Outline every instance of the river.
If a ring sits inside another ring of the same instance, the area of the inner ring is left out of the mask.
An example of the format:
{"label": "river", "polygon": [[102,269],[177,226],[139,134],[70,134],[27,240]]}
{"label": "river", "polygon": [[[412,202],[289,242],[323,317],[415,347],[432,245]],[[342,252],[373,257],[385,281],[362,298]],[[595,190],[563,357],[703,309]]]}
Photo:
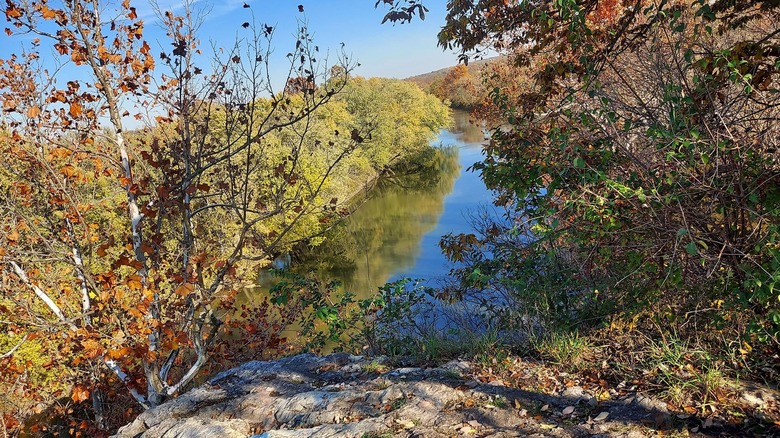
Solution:
{"label": "river", "polygon": [[491,193],[483,184],[478,174],[467,169],[482,158],[483,133],[480,128],[469,123],[468,112],[454,111],[455,126],[441,131],[433,144],[439,148],[434,171],[426,174],[395,178],[393,182],[377,188],[361,206],[326,238],[327,243],[313,250],[314,257],[301,263],[295,270],[313,272],[323,280],[338,280],[346,290],[352,292],[360,299],[374,294],[380,285],[403,278],[424,279],[428,285],[435,286],[452,269],[439,247],[439,238],[448,233],[466,233],[472,230],[472,215],[490,205]]}

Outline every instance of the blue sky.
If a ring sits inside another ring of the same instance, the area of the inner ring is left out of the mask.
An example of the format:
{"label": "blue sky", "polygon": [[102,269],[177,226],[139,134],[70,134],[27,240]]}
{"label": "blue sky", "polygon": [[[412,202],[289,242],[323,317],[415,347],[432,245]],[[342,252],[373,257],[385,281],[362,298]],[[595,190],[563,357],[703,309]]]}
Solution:
{"label": "blue sky", "polygon": [[[254,20],[258,25],[266,24],[274,27],[274,53],[271,59],[271,76],[274,89],[278,91],[286,79],[289,63],[284,56],[294,48],[298,20],[305,20],[320,52],[330,53],[330,66],[342,50],[349,56],[350,61],[361,63],[352,74],[368,77],[376,76],[402,78],[424,73],[457,64],[456,53],[443,51],[437,45],[437,34],[444,21],[447,0],[424,0],[429,10],[424,21],[417,19],[405,24],[380,23],[388,9],[382,5],[375,9],[376,0],[190,0],[195,2],[195,9],[205,11],[205,18],[199,33],[202,48],[207,52],[213,46],[231,48],[237,39],[251,35],[249,30],[242,27],[242,23]],[[130,0],[145,23],[144,38],[149,42],[153,52],[170,51],[170,42],[159,24],[148,0]],[[54,55],[52,49],[41,48],[41,63],[52,71],[57,63],[65,62],[59,69],[58,80],[77,79],[86,72],[83,67],[74,67],[68,58]],[[11,38],[2,33],[0,37],[0,58],[5,58],[29,45],[34,35],[17,35]],[[181,12],[182,0],[156,0],[161,9]],[[113,7],[109,7],[101,13],[104,18],[112,15]],[[104,0],[105,4],[119,4],[120,0]],[[158,62],[158,73],[165,73],[165,67]],[[50,0],[50,7],[57,8],[58,1]],[[137,121],[128,119],[129,126],[137,126]],[[305,8],[303,14],[298,11],[299,3]],[[205,67],[207,58],[198,62]]]}
{"label": "blue sky", "polygon": [[[438,47],[436,34],[443,23],[445,11],[445,0],[429,0],[424,3],[430,8],[425,21],[416,20],[402,25],[380,24],[386,10],[382,6],[374,8],[375,0],[248,0],[249,9],[243,8],[244,0],[224,0],[219,2],[205,1],[201,3],[213,7],[200,33],[206,38],[223,39],[228,42],[243,30],[240,26],[242,22],[251,20],[250,9],[257,22],[276,26],[275,41],[279,51],[288,52],[287,47],[294,43],[295,19],[306,19],[314,36],[315,42],[322,50],[329,49],[336,52],[344,42],[346,52],[361,65],[355,73],[362,76],[378,76],[402,78],[457,64],[457,56],[451,52],[444,52]],[[304,14],[298,12],[298,4],[304,5]]]}
{"label": "blue sky", "polygon": [[[295,41],[296,20],[306,20],[318,46],[323,50],[338,51],[343,43],[345,52],[362,65],[354,72],[361,76],[376,76],[404,78],[457,64],[457,56],[452,52],[445,52],[437,46],[437,33],[444,20],[447,0],[426,0],[425,4],[429,9],[424,21],[417,19],[410,23],[401,24],[381,23],[387,9],[382,5],[374,8],[375,0],[196,0],[196,9],[208,11],[200,33],[203,46],[207,47],[213,42],[218,46],[231,46],[235,38],[247,34],[240,24],[253,19],[258,23],[271,25],[276,28],[274,39],[277,52],[287,53],[289,48]],[[156,19],[147,0],[136,0],[131,2],[146,23],[145,37],[155,50],[161,46],[169,44],[159,26],[154,25]],[[29,43],[33,36],[9,38],[3,33],[0,37],[0,57],[5,58],[14,52],[18,52],[25,42]],[[180,10],[182,1],[174,0],[157,0],[162,9]],[[304,5],[304,13],[298,13],[298,4]],[[50,1],[51,7],[56,7],[56,1]],[[244,3],[250,4],[250,8],[243,8]]]}

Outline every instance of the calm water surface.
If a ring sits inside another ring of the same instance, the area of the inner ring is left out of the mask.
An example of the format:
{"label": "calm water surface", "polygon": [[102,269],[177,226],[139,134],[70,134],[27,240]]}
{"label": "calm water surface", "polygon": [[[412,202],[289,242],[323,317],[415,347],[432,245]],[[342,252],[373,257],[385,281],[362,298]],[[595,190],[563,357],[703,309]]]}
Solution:
{"label": "calm water surface", "polygon": [[483,133],[479,127],[469,124],[467,112],[454,112],[456,126],[441,132],[433,144],[442,146],[436,173],[424,176],[427,180],[420,181],[420,177],[399,178],[398,182],[375,190],[369,199],[326,239],[329,243],[313,250],[317,257],[293,269],[314,272],[323,280],[339,280],[347,290],[362,298],[368,297],[387,282],[407,277],[426,280],[428,285],[435,285],[451,268],[438,245],[441,237],[448,233],[466,233],[472,230],[471,217],[482,208],[490,204],[491,194],[485,187],[478,174],[466,169],[482,158]]}

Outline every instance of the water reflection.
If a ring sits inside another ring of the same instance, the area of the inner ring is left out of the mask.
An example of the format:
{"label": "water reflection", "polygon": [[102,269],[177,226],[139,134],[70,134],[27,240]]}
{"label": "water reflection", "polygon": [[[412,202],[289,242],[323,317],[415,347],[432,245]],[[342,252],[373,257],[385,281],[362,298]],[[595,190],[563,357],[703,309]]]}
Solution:
{"label": "water reflection", "polygon": [[436,142],[442,146],[435,155],[431,173],[408,177],[375,191],[372,197],[326,239],[327,243],[313,251],[314,256],[298,267],[301,271],[313,272],[321,278],[339,280],[345,288],[360,297],[367,297],[386,282],[405,277],[432,279],[446,275],[450,268],[438,247],[439,238],[446,233],[470,232],[471,228],[469,214],[483,204],[489,203],[490,195],[476,173],[464,171],[481,157],[484,135],[481,128],[469,123],[469,115],[465,112],[454,112],[455,127],[441,132]]}
{"label": "water reflection", "polygon": [[434,279],[446,275],[450,268],[437,245],[443,234],[471,232],[469,213],[490,202],[490,194],[476,173],[464,171],[481,158],[484,135],[481,128],[470,124],[468,113],[459,111],[454,113],[455,127],[441,132],[435,143],[442,145],[426,159],[431,161],[427,172],[399,178],[374,190],[369,199],[341,224],[329,232],[324,244],[314,249],[293,264],[292,269],[327,281],[336,280],[359,298],[366,298],[375,293],[379,286],[403,277]]}
{"label": "water reflection", "polygon": [[455,133],[458,138],[459,142],[465,145],[481,145],[485,139],[485,135],[481,124],[474,124],[470,123],[470,112],[458,110],[453,112],[453,117],[455,121],[455,126],[450,133]]}
{"label": "water reflection", "polygon": [[435,229],[445,210],[445,198],[452,190],[461,169],[458,159],[458,149],[451,147],[443,147],[435,155],[434,174],[422,179],[411,181],[407,178],[400,182],[377,189],[372,197],[328,236],[324,245],[313,250],[316,256],[297,268],[315,272],[321,279],[338,279],[345,288],[361,298],[368,297],[395,274],[413,269],[423,252],[423,237]]}

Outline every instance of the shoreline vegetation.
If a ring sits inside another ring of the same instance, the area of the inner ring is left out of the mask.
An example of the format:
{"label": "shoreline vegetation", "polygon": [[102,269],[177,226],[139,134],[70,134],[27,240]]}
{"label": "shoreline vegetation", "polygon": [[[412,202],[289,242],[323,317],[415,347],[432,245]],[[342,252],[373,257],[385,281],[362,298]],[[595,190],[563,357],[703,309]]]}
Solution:
{"label": "shoreline vegetation", "polygon": [[[191,14],[159,16],[172,42],[158,57],[143,39],[143,23],[128,2],[116,6],[120,22],[103,27],[97,1],[62,10],[8,0],[5,10],[10,38],[33,33],[58,36],[0,63],[0,89],[4,92],[0,155],[9,158],[0,169],[0,256],[1,260],[0,407],[4,434],[105,436],[144,412],[157,412],[200,379],[251,360],[281,357],[335,343],[344,351],[383,359],[357,373],[381,374],[389,366],[422,368],[465,357],[474,368],[454,390],[491,386],[578,399],[570,405],[530,405],[489,397],[479,401],[510,418],[531,416],[535,428],[582,434],[607,417],[593,408],[639,403],[652,393],[652,410],[665,412],[635,427],[610,431],[632,436],[780,436],[780,162],[780,30],[780,3],[773,1],[692,0],[622,2],[613,0],[463,1],[448,8],[438,40],[443,47],[459,49],[463,60],[488,49],[503,56],[478,68],[460,64],[424,85],[442,101],[403,81],[351,77],[353,64],[325,65],[304,25],[289,48],[290,74],[283,90],[271,91],[267,63],[274,28],[246,23],[245,47],[203,59]],[[495,194],[496,215],[476,218],[473,232],[443,236],[439,247],[454,265],[449,283],[435,290],[407,279],[384,285],[366,300],[340,291],[333,281],[286,272],[265,298],[248,304],[237,299],[259,269],[303,241],[314,250],[324,243],[320,232],[347,215],[348,200],[363,184],[429,147],[430,137],[449,121],[449,109],[441,102],[470,109],[491,128],[483,160],[472,167]],[[123,98],[158,104],[151,127],[130,133],[123,128]],[[427,9],[419,0],[386,0],[387,21],[404,23],[423,17]],[[49,77],[38,52],[57,53],[81,73],[76,79],[66,68]],[[411,417],[390,434],[418,426]],[[294,338],[282,332],[295,322]],[[390,413],[403,406],[377,406]]]}

